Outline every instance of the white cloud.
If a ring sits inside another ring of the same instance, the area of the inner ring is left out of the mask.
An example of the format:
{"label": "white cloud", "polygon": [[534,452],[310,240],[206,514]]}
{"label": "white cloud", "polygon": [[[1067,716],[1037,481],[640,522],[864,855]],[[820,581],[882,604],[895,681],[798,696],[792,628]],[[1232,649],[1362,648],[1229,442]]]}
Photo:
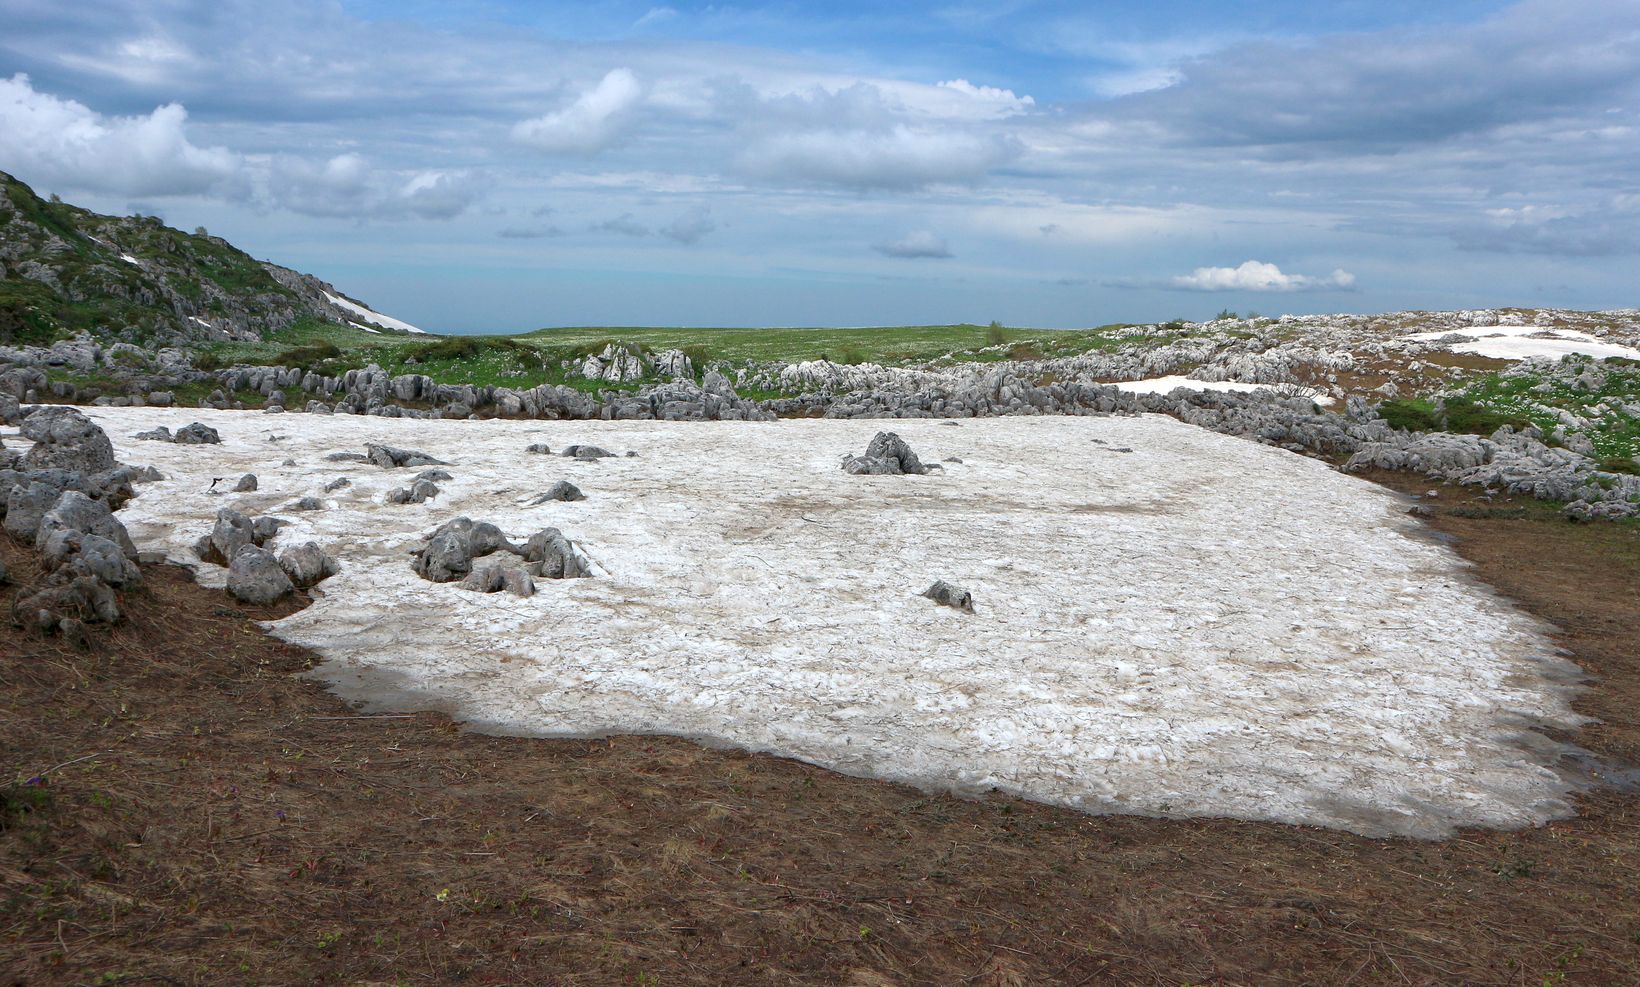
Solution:
{"label": "white cloud", "polygon": [[133,195],[174,195],[202,193],[238,177],[244,160],[222,147],[196,147],[186,136],[187,111],[176,102],[160,106],[147,116],[103,116],[83,104],[36,91],[26,75],[18,74],[0,82],[0,162],[30,182],[70,189]]}
{"label": "white cloud", "polygon": [[553,153],[592,154],[607,147],[619,137],[633,110],[643,98],[643,88],[629,68],[618,68],[608,72],[596,86],[580,95],[567,107],[544,115],[519,122],[511,131],[514,139],[529,146]]}
{"label": "white cloud", "polygon": [[949,258],[953,255],[946,241],[931,231],[921,230],[912,232],[897,240],[874,245],[873,249],[886,256],[909,259],[940,259]]}
{"label": "white cloud", "polygon": [[1188,290],[1199,291],[1295,292],[1302,291],[1346,290],[1354,288],[1355,276],[1341,269],[1334,270],[1330,275],[1319,277],[1283,273],[1277,265],[1253,260],[1249,260],[1234,268],[1224,267],[1200,267],[1188,275],[1175,276],[1169,281],[1172,287]]}
{"label": "white cloud", "polygon": [[937,88],[961,94],[973,102],[990,108],[999,115],[1011,115],[1023,112],[1035,105],[1035,99],[1029,95],[1019,96],[1011,90],[981,85],[976,85],[963,78],[937,83]]}
{"label": "white cloud", "polygon": [[447,219],[462,213],[477,196],[470,175],[428,170],[404,172],[374,168],[363,156],[351,153],[335,156],[319,166],[301,159],[276,159],[269,164],[268,194],[274,203],[297,213],[322,217],[400,219],[404,218]]}

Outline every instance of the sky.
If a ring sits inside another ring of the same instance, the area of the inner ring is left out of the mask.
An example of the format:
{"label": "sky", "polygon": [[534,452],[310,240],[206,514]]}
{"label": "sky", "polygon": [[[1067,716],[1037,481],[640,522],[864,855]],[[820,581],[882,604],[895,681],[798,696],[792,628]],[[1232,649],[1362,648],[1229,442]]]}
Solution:
{"label": "sky", "polygon": [[319,276],[375,308],[435,331],[518,331],[553,325],[875,325],[967,322],[1059,327],[1211,316],[1222,309],[1269,314],[1520,306],[1598,308],[1640,306],[1640,0],[1264,2],[860,2],[744,4],[389,0],[0,0],[0,170],[98,212],[155,214],[183,230],[203,226],[257,256]]}

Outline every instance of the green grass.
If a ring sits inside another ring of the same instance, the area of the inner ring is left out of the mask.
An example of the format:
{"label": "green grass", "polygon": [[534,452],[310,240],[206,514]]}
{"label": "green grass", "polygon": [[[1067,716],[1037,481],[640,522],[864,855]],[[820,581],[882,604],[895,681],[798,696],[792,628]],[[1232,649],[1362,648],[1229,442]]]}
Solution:
{"label": "green grass", "polygon": [[863,328],[723,329],[573,327],[509,336],[496,335],[435,337],[370,333],[309,318],[261,341],[219,343],[207,347],[195,364],[206,370],[240,363],[295,366],[332,376],[373,362],[393,374],[420,373],[442,383],[505,386],[521,390],[545,383],[565,385],[588,392],[637,389],[638,383],[612,384],[567,376],[561,364],[601,351],[613,342],[647,353],[676,348],[690,355],[698,377],[710,363],[742,364],[753,361],[798,361],[824,358],[838,363],[877,363],[895,365],[928,362],[995,361],[1107,351],[1127,344],[1146,344],[1159,338],[1119,326],[1073,331],[1033,330],[972,325]]}
{"label": "green grass", "polygon": [[[1608,472],[1640,473],[1640,465],[1633,458],[1640,453],[1640,418],[1612,408],[1616,404],[1640,404],[1640,361],[1609,359],[1603,362],[1605,384],[1598,390],[1580,390],[1570,382],[1530,373],[1489,373],[1471,380],[1444,396],[1445,415],[1435,413],[1435,396],[1382,402],[1378,412],[1393,427],[1423,431],[1438,430],[1488,435],[1504,424],[1518,429],[1533,425],[1548,435],[1563,424],[1555,412],[1565,411],[1591,421],[1582,430],[1594,446],[1594,459]],[[1593,411],[1594,406],[1605,403],[1608,409],[1603,414]]]}

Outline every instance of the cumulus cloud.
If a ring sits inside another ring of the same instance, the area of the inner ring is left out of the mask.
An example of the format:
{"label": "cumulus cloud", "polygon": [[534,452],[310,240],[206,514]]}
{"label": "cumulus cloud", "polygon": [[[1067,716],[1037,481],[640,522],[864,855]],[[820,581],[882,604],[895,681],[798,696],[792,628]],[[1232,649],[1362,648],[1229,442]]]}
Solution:
{"label": "cumulus cloud", "polygon": [[662,235],[680,243],[691,244],[698,242],[717,227],[711,218],[710,207],[700,206],[689,210],[675,219],[659,231]]}
{"label": "cumulus cloud", "polygon": [[875,244],[872,249],[885,256],[908,259],[938,259],[951,258],[953,254],[945,240],[931,231],[920,230],[911,232],[896,240]]}
{"label": "cumulus cloud", "polygon": [[176,102],[160,106],[145,116],[105,116],[78,102],[36,91],[27,75],[19,74],[0,82],[0,162],[29,181],[68,189],[135,195],[179,195],[203,193],[231,184],[242,178],[243,158],[221,147],[199,147],[186,136],[187,111]]}
{"label": "cumulus cloud", "polygon": [[275,159],[269,165],[268,194],[274,204],[305,215],[336,218],[425,219],[447,219],[463,213],[476,197],[477,188],[469,175],[436,171],[401,171],[376,169],[361,155],[350,153],[335,156],[321,164],[290,158]]}
{"label": "cumulus cloud", "polygon": [[643,98],[643,90],[635,75],[628,68],[618,68],[608,72],[593,88],[584,92],[566,107],[516,124],[512,130],[512,137],[521,143],[549,153],[590,155],[606,148],[620,136],[633,111]]}
{"label": "cumulus cloud", "polygon": [[1355,275],[1338,268],[1327,276],[1319,277],[1285,273],[1275,264],[1249,260],[1236,267],[1197,267],[1191,274],[1175,276],[1167,283],[1173,288],[1195,291],[1293,292],[1310,291],[1351,290],[1355,284]]}

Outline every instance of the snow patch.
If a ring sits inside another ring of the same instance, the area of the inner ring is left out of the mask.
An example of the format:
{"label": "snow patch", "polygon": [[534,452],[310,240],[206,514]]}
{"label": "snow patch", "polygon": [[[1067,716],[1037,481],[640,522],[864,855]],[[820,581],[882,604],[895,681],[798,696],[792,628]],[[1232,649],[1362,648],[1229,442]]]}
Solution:
{"label": "snow patch", "polygon": [[[1108,382],[1113,386],[1125,391],[1144,394],[1167,393],[1179,387],[1195,390],[1230,392],[1271,391],[1282,392],[1293,385],[1248,383],[1232,381],[1211,381],[1197,380],[1178,375],[1170,375],[1145,380]],[[1324,394],[1307,395],[1317,404],[1323,406],[1335,403],[1335,398]]]}
{"label": "snow patch", "polygon": [[[222,569],[198,563],[189,548],[223,506],[288,518],[274,550],[314,540],[343,562],[308,609],[268,625],[273,634],[325,656],[319,675],[346,697],[399,708],[443,708],[485,730],[528,735],[677,734],[777,753],[850,773],[974,793],[995,788],[1088,811],[1278,820],[1378,834],[1445,835],[1455,826],[1520,827],[1572,814],[1552,743],[1526,734],[1532,722],[1574,729],[1567,674],[1542,626],[1466,576],[1463,562],[1444,546],[1416,535],[1394,494],[1308,459],[1155,416],[1009,418],[892,424],[927,461],[961,457],[930,477],[851,477],[838,469],[884,422],[819,420],[743,423],[431,421],[144,408],[86,408],[108,431],[122,460],[161,470],[120,513],[138,546],[199,567],[201,581],[221,586]],[[560,527],[601,569],[598,579],[541,582],[533,598],[480,595],[416,578],[407,555],[434,526],[459,515],[495,522],[517,540],[547,525]],[[414,447],[452,463],[440,496],[423,505],[385,506],[383,497],[411,473],[323,458],[374,441]],[[220,447],[134,442],[135,431],[199,419],[221,431]],[[526,455],[529,443],[590,443],[640,456],[583,462]],[[978,612],[970,617],[917,595],[937,578],[971,589]],[[524,506],[559,477],[583,488],[586,501]],[[212,476],[257,473],[258,492],[211,496]],[[287,511],[300,496],[324,496],[326,511]],[[324,495],[322,485],[346,474],[353,485]]]}
{"label": "snow patch", "polygon": [[425,334],[424,330],[397,319],[373,311],[342,297],[325,292],[325,297],[330,303],[362,317],[383,327],[419,334]]}
{"label": "snow patch", "polygon": [[1640,349],[1603,341],[1588,333],[1576,330],[1529,325],[1509,326],[1508,325],[1459,328],[1412,334],[1400,338],[1416,341],[1440,341],[1452,337],[1462,337],[1461,341],[1449,343],[1446,348],[1454,352],[1468,353],[1496,359],[1519,360],[1544,357],[1556,360],[1575,353],[1602,359],[1614,357],[1640,360]]}
{"label": "snow patch", "polygon": [[124,261],[134,265],[141,266],[141,261],[134,256],[126,253],[121,253],[120,258]]}

